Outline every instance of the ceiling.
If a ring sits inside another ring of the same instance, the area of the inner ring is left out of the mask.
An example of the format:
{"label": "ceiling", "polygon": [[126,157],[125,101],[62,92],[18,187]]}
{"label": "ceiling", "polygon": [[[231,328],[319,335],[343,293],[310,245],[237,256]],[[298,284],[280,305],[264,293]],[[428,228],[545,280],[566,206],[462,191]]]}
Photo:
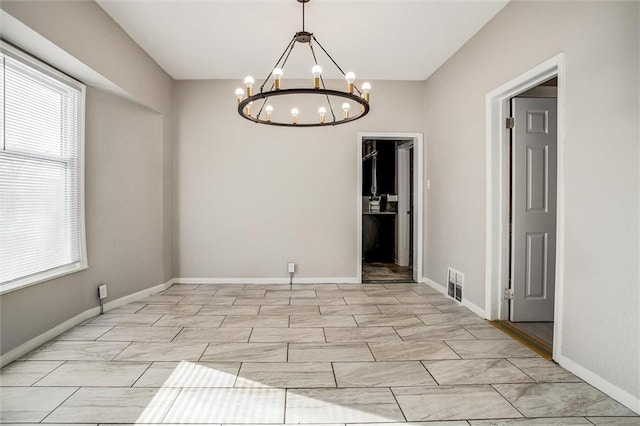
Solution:
{"label": "ceiling", "polygon": [[[240,79],[250,74],[259,79],[266,77],[295,33],[302,29],[302,5],[295,0],[268,0],[258,1],[236,0],[97,0],[99,5],[174,79]],[[306,30],[314,33],[318,40],[345,71],[354,71],[360,81],[364,79],[405,80],[425,80],[507,4],[508,0],[385,0],[313,0],[306,4]],[[311,76],[312,58],[308,46],[298,43],[285,68],[285,78],[306,78]],[[326,78],[340,77],[327,58],[318,54]]]}

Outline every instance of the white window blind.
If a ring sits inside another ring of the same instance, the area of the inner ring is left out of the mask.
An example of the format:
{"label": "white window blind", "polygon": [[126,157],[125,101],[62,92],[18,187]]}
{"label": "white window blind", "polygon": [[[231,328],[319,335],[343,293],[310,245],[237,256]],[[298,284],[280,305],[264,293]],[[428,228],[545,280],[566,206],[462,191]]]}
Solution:
{"label": "white window blind", "polygon": [[0,292],[21,287],[85,268],[82,179],[82,162],[84,103],[84,86],[64,75],[4,44],[0,53],[0,122],[2,129],[0,144]]}

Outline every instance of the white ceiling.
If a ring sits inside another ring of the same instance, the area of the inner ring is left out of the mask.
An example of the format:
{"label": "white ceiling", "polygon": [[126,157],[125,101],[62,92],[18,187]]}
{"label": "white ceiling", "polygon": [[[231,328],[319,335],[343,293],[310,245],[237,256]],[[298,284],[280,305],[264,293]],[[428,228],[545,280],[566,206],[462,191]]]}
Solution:
{"label": "white ceiling", "polygon": [[[240,79],[250,74],[259,79],[265,78],[295,32],[302,30],[301,4],[294,0],[268,0],[258,1],[236,0],[97,0],[100,6],[164,69],[175,79]],[[504,7],[509,0],[412,0],[313,0],[306,4],[306,30],[312,32],[345,72],[352,69],[359,79],[425,80],[497,13]],[[312,59],[308,46],[298,43],[285,68],[285,78],[309,78]],[[340,76],[330,63],[316,48],[319,60],[328,78]]]}

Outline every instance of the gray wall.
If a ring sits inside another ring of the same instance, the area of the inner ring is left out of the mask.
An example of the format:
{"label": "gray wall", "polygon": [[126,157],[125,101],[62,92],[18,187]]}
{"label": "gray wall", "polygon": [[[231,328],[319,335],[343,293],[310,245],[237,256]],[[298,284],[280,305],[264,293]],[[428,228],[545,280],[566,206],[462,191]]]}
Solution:
{"label": "gray wall", "polygon": [[[368,116],[352,124],[333,127],[292,129],[260,126],[240,118],[235,110],[233,92],[242,81],[181,81],[175,83],[176,139],[176,203],[175,207],[176,277],[197,278],[287,278],[287,261],[295,261],[300,265],[296,278],[335,278],[356,276],[356,249],[359,236],[356,231],[357,171],[357,133],[361,131],[424,132],[424,82],[374,81],[371,102],[374,107]],[[307,107],[300,105],[302,123],[308,110],[315,117],[316,104]]]}
{"label": "gray wall", "polygon": [[566,206],[565,223],[566,227],[562,355],[636,398],[640,397],[639,242],[639,128],[639,4],[635,2],[511,2],[426,82],[427,174],[433,186],[427,193],[427,229],[426,276],[444,285],[447,265],[465,272],[466,297],[482,308],[485,300],[485,171],[485,94],[560,52],[566,52],[566,131],[565,148]]}
{"label": "gray wall", "polygon": [[[87,93],[86,132],[86,219],[89,269],[81,272],[2,295],[0,299],[0,352],[4,353],[90,308],[98,305],[96,285],[103,282],[109,284],[109,300],[113,300],[167,281],[172,277],[171,204],[172,194],[172,79],[93,2],[24,2],[2,1],[0,8],[109,80],[128,94],[126,100],[90,87]],[[28,40],[9,39],[19,47]]]}

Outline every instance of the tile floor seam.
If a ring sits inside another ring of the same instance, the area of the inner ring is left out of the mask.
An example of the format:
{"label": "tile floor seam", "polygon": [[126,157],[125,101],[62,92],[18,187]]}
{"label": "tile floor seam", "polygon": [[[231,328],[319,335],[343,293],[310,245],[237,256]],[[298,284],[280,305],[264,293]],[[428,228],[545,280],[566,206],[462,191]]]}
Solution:
{"label": "tile floor seam", "polygon": [[35,381],[35,382],[28,386],[31,387],[36,387],[37,383],[42,381],[43,380],[48,376],[61,367],[69,362],[69,361],[66,360],[49,372]]}
{"label": "tile floor seam", "polygon": [[73,392],[59,404],[56,407],[49,411],[50,412],[46,415],[39,421],[36,423],[42,423],[55,411],[59,408],[74,395],[83,387],[77,387],[75,391]]}
{"label": "tile floor seam", "polygon": [[131,388],[135,388],[136,383],[144,376],[149,369],[153,366],[154,362],[152,361],[153,362],[149,362],[149,364],[147,367],[138,377],[132,384],[130,387]]}
{"label": "tile floor seam", "polygon": [[177,334],[171,339],[171,343],[178,343],[180,342],[176,342],[177,337],[184,331],[186,327],[182,326],[184,327],[181,327]]}
{"label": "tile floor seam", "polygon": [[425,363],[427,361],[419,360],[420,363],[432,379],[433,379],[437,386],[441,386],[441,385],[434,375],[431,373]]}
{"label": "tile floor seam", "polygon": [[116,326],[114,326],[116,325],[112,326],[107,330],[105,332],[98,336],[94,339],[91,341],[97,341],[106,334],[113,330]]}
{"label": "tile floor seam", "polygon": [[402,342],[406,342],[402,336],[401,336],[396,328],[396,326],[393,326],[391,327]]}
{"label": "tile floor seam", "polygon": [[134,342],[132,341],[130,342],[108,342],[111,343],[128,343],[119,353],[109,360],[104,360],[106,361],[113,362],[117,362],[116,358],[122,354],[126,349],[133,345]]}
{"label": "tile floor seam", "polygon": [[140,307],[140,308],[133,312],[134,314],[145,308],[148,305],[146,304],[145,304]]}
{"label": "tile floor seam", "polygon": [[372,357],[374,361],[372,362],[378,362],[370,346],[370,342],[364,342]]}
{"label": "tile floor seam", "polygon": [[286,424],[287,406],[287,402],[289,391],[288,387],[287,389],[286,387],[284,390],[284,395],[283,414],[283,424]]}
{"label": "tile floor seam", "polygon": [[211,344],[211,342],[208,342],[205,346],[202,352],[198,358],[199,359],[195,362],[201,362],[202,358]]}
{"label": "tile floor seam", "polygon": [[246,363],[241,361],[233,383],[231,387],[235,389],[238,382],[238,379],[242,370],[242,366]]}
{"label": "tile floor seam", "polygon": [[[164,421],[171,411],[171,410],[175,405],[180,396],[184,391],[186,389],[183,387],[178,388],[181,389],[176,394],[171,403],[162,417],[157,423],[160,425],[164,423]],[[137,419],[136,421],[133,423],[137,423]]]}
{"label": "tile floor seam", "polygon": [[199,306],[201,307],[193,314],[196,315],[205,307],[203,306],[207,306],[204,304],[203,304]]}
{"label": "tile floor seam", "polygon": [[534,383],[540,383],[540,382],[513,363],[509,358],[505,357],[504,359],[525,375],[530,378],[533,382]]}
{"label": "tile floor seam", "polygon": [[[165,315],[168,315],[166,314],[162,314],[158,319],[148,326],[152,327],[164,318]],[[147,306],[146,304],[145,307]]]}
{"label": "tile floor seam", "polygon": [[459,357],[459,359],[465,359],[457,352],[455,350],[446,340],[441,340],[445,345]]}
{"label": "tile floor seam", "polygon": [[332,371],[335,388],[338,388],[337,378],[336,376],[334,362],[330,362]]}
{"label": "tile floor seam", "polygon": [[527,416],[520,410],[509,400],[493,385],[495,384],[490,384],[491,388],[493,388],[495,392],[510,405],[519,413],[521,414],[522,418],[527,418]]}
{"label": "tile floor seam", "polygon": [[405,422],[409,422],[408,421],[407,417],[402,408],[397,398],[397,397],[393,391],[392,387],[388,387],[389,391],[393,397],[403,417]]}

